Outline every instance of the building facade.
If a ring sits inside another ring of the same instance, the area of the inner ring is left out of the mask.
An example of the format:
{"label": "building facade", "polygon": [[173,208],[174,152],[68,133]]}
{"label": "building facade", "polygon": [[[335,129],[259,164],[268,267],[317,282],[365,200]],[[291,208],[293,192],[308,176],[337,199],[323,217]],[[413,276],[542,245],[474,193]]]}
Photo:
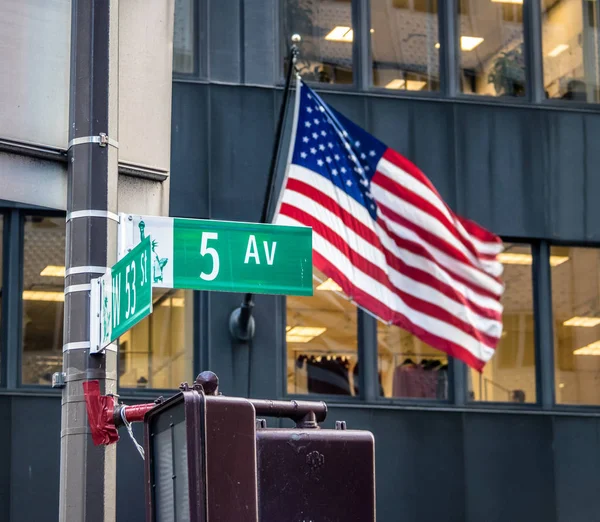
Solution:
{"label": "building facade", "polygon": [[[594,459],[600,455],[600,205],[593,203],[600,192],[598,137],[600,133],[600,2],[596,0],[230,0],[177,0],[174,25],[169,214],[180,217],[258,221],[262,207],[292,33],[301,34],[299,72],[329,104],[421,167],[452,209],[504,238],[504,333],[495,356],[480,375],[396,327],[384,325],[349,302],[334,282],[315,272],[314,297],[255,296],[256,335],[251,346],[231,340],[227,320],[244,296],[235,294],[177,291],[155,293],[154,313],[119,340],[120,395],[128,403],[168,394],[206,368],[218,373],[224,394],[268,398],[310,397],[326,400],[331,407],[326,426],[345,419],[349,427],[372,430],[376,439],[377,519],[383,521],[509,521],[570,522],[600,520],[595,502],[600,482]],[[58,507],[60,394],[48,385],[62,362],[62,298],[64,263],[64,214],[62,209],[1,201],[2,257],[0,392],[0,463],[0,520],[55,520]],[[143,463],[125,436],[118,445],[118,519],[144,520]],[[278,188],[283,178],[291,121],[289,114],[278,169]]]}

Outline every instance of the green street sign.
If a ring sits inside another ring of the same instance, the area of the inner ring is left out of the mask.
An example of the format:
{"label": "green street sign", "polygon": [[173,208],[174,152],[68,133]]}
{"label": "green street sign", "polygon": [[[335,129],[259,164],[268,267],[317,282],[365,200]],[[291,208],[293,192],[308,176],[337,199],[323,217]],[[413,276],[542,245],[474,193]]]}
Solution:
{"label": "green street sign", "polygon": [[308,227],[294,227],[266,224],[129,215],[120,214],[119,249],[120,255],[150,235],[152,239],[151,268],[152,285],[157,287],[236,292],[293,295],[312,295],[312,229]]}
{"label": "green street sign", "polygon": [[91,287],[91,315],[90,319],[91,339],[91,352],[95,353],[103,349],[152,312],[151,247],[151,237],[146,237],[120,260],[102,277],[92,280]]}

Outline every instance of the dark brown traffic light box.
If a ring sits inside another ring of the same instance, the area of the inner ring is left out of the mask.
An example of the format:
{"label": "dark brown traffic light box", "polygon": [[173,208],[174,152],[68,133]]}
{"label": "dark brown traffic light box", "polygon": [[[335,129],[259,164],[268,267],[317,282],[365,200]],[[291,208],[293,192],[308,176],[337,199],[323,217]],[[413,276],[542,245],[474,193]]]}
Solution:
{"label": "dark brown traffic light box", "polygon": [[[337,422],[335,430],[321,429],[318,423],[325,419],[327,408],[323,402],[253,400],[217,395],[217,376],[207,377],[202,373],[192,388],[183,384],[181,392],[151,410],[145,416],[145,429],[147,522],[370,522],[375,520],[374,438],[370,432],[345,429],[345,422]],[[257,414],[263,417],[285,417],[297,423],[295,428],[267,428],[264,420],[256,420]]]}
{"label": "dark brown traffic light box", "polygon": [[[257,429],[258,486],[259,490],[259,520],[266,522],[286,521],[293,522],[334,522],[351,521],[370,522],[375,520],[374,438],[370,432],[341,429]],[[346,427],[343,423],[337,423],[340,428]]]}

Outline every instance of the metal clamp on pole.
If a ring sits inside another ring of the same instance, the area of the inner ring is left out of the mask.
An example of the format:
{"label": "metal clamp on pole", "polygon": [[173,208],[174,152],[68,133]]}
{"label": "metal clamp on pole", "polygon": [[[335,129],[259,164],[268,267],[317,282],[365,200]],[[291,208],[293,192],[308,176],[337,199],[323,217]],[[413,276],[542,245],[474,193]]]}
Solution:
{"label": "metal clamp on pole", "polygon": [[108,145],[118,149],[119,145],[118,141],[111,138],[105,133],[99,133],[99,136],[85,136],[73,139],[69,141],[68,146],[68,150],[77,145],[92,143],[98,143],[100,147],[105,147]]}

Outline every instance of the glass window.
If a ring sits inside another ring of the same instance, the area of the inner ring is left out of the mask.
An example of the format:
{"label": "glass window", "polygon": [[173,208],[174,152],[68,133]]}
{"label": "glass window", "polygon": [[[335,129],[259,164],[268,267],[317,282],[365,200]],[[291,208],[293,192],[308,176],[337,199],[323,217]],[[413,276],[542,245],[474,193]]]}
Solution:
{"label": "glass window", "polygon": [[195,12],[196,0],[175,0],[174,28],[173,49],[173,73],[178,74],[194,74],[196,57],[195,46],[196,39],[195,28]]}
{"label": "glass window", "polygon": [[23,286],[22,347],[22,384],[51,384],[52,374],[62,369],[63,324],[64,298],[65,218],[26,215],[24,225]]}
{"label": "glass window", "polygon": [[373,86],[391,89],[417,91],[439,91],[439,43],[438,4],[437,0],[371,0],[371,38]]}
{"label": "glass window", "polygon": [[193,291],[153,289],[153,310],[151,314],[119,338],[119,387],[171,389],[176,388],[184,381],[191,382],[195,376],[192,375],[193,369]]}
{"label": "glass window", "polygon": [[551,266],[552,296],[554,331],[556,402],[563,404],[600,405],[600,388],[598,384],[600,379],[600,251],[596,249],[580,248],[552,247],[550,260]]}
{"label": "glass window", "polygon": [[315,278],[313,283],[314,293],[313,297],[287,297],[287,308],[286,341],[287,347],[287,388],[289,394],[311,394],[358,395],[357,309],[345,296],[338,285],[313,267]]}
{"label": "glass window", "polygon": [[532,254],[530,245],[504,244],[505,250],[498,256],[504,267],[502,278],[506,288],[501,300],[504,308],[502,316],[503,332],[495,354],[485,366],[482,374],[474,370],[469,370],[469,381],[470,399],[477,401],[508,402],[536,402],[535,351],[533,308],[532,265]]}
{"label": "glass window", "polygon": [[378,341],[378,356],[380,395],[389,398],[395,397],[406,398],[435,399],[446,400],[448,396],[448,356],[444,353],[433,348],[399,327],[386,325],[378,321],[377,337]]}
{"label": "glass window", "polygon": [[292,34],[299,34],[302,38],[297,66],[303,79],[307,81],[326,83],[349,84],[353,83],[352,58],[353,43],[352,12],[351,0],[283,0],[282,5],[282,49],[286,71],[288,66],[287,61]]}
{"label": "glass window", "polygon": [[543,13],[542,20],[542,44],[545,92],[547,97],[586,102],[599,102],[599,85],[600,41],[598,32],[599,10],[598,0],[541,0]]}
{"label": "glass window", "polygon": [[459,0],[459,12],[461,88],[463,93],[495,96],[524,96],[526,91],[523,25],[523,2],[494,0]]}

